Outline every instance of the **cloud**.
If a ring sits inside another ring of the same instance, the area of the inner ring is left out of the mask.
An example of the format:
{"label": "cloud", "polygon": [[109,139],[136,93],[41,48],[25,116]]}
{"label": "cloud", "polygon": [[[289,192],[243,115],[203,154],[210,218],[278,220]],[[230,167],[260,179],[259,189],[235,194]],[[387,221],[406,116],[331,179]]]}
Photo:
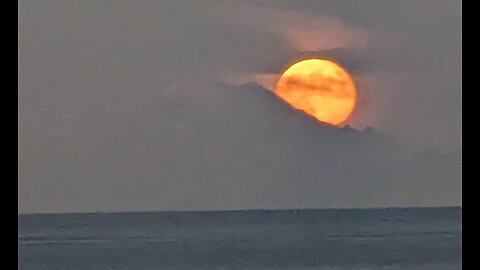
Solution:
{"label": "cloud", "polygon": [[263,7],[243,5],[223,5],[217,14],[228,23],[235,23],[249,27],[254,31],[260,31],[277,37],[280,41],[284,42],[294,49],[299,52],[306,51],[323,51],[341,48],[366,48],[368,40],[368,35],[367,31],[358,27],[350,26],[336,18],[324,15],[313,15],[302,12],[290,10],[285,10],[269,7]]}
{"label": "cloud", "polygon": [[281,74],[267,74],[257,73],[235,72],[229,73],[220,73],[215,79],[222,82],[230,84],[236,86],[240,86],[247,83],[252,82],[262,86],[264,89],[274,92],[278,80]]}
{"label": "cloud", "polygon": [[322,94],[332,95],[339,99],[344,98],[352,98],[352,92],[344,91],[346,86],[348,82],[343,79],[345,78],[337,78],[329,76],[326,76],[321,73],[313,73],[308,75],[300,74],[295,74],[286,76],[284,83],[288,88],[297,89],[308,94],[314,92],[321,95]]}
{"label": "cloud", "polygon": [[[190,93],[179,100],[174,96],[165,96],[134,114],[127,110],[102,126],[94,127],[87,119],[90,115],[80,116],[75,122],[88,124],[90,128],[77,126],[76,136],[62,136],[61,130],[56,133],[59,137],[52,140],[48,138],[32,144],[28,152],[19,153],[19,191],[23,199],[19,201],[20,209],[30,212],[47,211],[105,211],[195,209],[338,207],[365,207],[378,206],[458,204],[461,192],[458,185],[450,185],[460,178],[455,157],[445,156],[436,150],[408,148],[374,131],[361,132],[349,129],[338,129],[320,125],[313,119],[287,106],[270,92],[256,84],[234,86],[218,83],[198,82],[191,85],[187,83],[174,85],[176,93]],[[135,101],[123,99],[124,106],[129,106]],[[101,106],[90,108],[98,112],[102,110]],[[152,97],[144,95],[141,99],[147,100]],[[49,200],[36,204],[47,196]],[[193,85],[198,91],[190,92]],[[39,154],[48,158],[38,159]]]}

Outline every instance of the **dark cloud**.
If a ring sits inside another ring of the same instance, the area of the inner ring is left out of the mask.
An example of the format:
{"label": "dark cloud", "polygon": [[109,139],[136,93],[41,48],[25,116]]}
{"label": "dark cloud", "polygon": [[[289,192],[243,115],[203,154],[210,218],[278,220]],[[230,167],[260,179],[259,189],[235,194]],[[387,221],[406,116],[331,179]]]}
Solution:
{"label": "dark cloud", "polygon": [[[42,144],[32,146],[29,153],[20,153],[20,207],[29,211],[40,211],[125,210],[308,207],[343,207],[352,206],[457,204],[460,192],[458,182],[460,170],[456,167],[458,157],[443,156],[439,151],[407,148],[374,131],[361,132],[349,129],[338,129],[321,125],[313,119],[285,105],[270,92],[252,83],[238,87],[220,84],[198,83],[196,92],[180,100],[162,98],[142,108],[142,115],[132,115],[127,111],[116,120],[96,128],[90,120],[77,127],[73,137],[60,137],[51,141],[52,147]],[[34,155],[47,155],[48,159],[39,164]],[[185,85],[175,88],[179,93],[191,90]],[[201,97],[207,88],[216,95]]]}
{"label": "dark cloud", "polygon": [[300,74],[292,75],[286,77],[284,85],[292,89],[300,89],[306,92],[314,92],[321,95],[324,94],[338,98],[343,98],[350,97],[352,94],[344,90],[348,82],[342,79],[329,76],[325,76],[321,73],[310,73],[312,74],[304,75]]}

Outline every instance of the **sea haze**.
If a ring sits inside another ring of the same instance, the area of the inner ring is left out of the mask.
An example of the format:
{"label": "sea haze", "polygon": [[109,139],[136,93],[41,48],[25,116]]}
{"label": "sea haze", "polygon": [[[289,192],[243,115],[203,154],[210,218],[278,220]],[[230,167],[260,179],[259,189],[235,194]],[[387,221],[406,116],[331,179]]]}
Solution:
{"label": "sea haze", "polygon": [[18,216],[18,248],[19,256],[18,269],[62,270],[67,269],[134,269],[138,270],[155,269],[462,269],[462,208],[385,208],[381,209],[290,210],[261,210],[193,212],[107,213],[77,214],[23,214]]}
{"label": "sea haze", "polygon": [[[18,6],[18,213],[110,212],[245,209],[342,208],[462,206],[462,200],[462,13],[461,0],[437,0],[433,9],[431,1],[414,0],[394,1],[359,1],[263,0],[109,1],[21,0]],[[356,85],[358,97],[355,109],[343,129],[326,126],[286,104],[273,93],[277,79],[288,66],[301,59],[313,57],[333,60],[350,73]]]}

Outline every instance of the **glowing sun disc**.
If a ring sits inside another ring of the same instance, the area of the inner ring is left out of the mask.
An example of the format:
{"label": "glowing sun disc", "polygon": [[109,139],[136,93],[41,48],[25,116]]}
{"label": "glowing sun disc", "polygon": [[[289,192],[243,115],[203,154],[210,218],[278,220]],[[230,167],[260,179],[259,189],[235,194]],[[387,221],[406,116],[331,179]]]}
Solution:
{"label": "glowing sun disc", "polygon": [[301,110],[322,122],[337,126],[346,121],[352,113],[356,103],[356,90],[353,80],[347,71],[332,61],[319,59],[308,59],[296,63],[291,66],[283,73],[278,81],[275,91],[275,94],[295,108]]}

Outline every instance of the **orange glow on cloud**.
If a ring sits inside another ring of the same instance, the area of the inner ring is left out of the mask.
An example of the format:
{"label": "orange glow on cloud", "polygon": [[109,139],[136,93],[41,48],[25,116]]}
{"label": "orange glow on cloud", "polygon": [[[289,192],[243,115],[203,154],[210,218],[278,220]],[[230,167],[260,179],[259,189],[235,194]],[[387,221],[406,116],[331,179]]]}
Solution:
{"label": "orange glow on cloud", "polygon": [[319,59],[307,59],[299,62],[291,66],[283,73],[278,82],[275,91],[278,96],[295,108],[301,110],[322,122],[337,126],[346,121],[351,114],[356,104],[356,92],[355,85],[351,77],[345,70],[335,63],[331,61]]}

